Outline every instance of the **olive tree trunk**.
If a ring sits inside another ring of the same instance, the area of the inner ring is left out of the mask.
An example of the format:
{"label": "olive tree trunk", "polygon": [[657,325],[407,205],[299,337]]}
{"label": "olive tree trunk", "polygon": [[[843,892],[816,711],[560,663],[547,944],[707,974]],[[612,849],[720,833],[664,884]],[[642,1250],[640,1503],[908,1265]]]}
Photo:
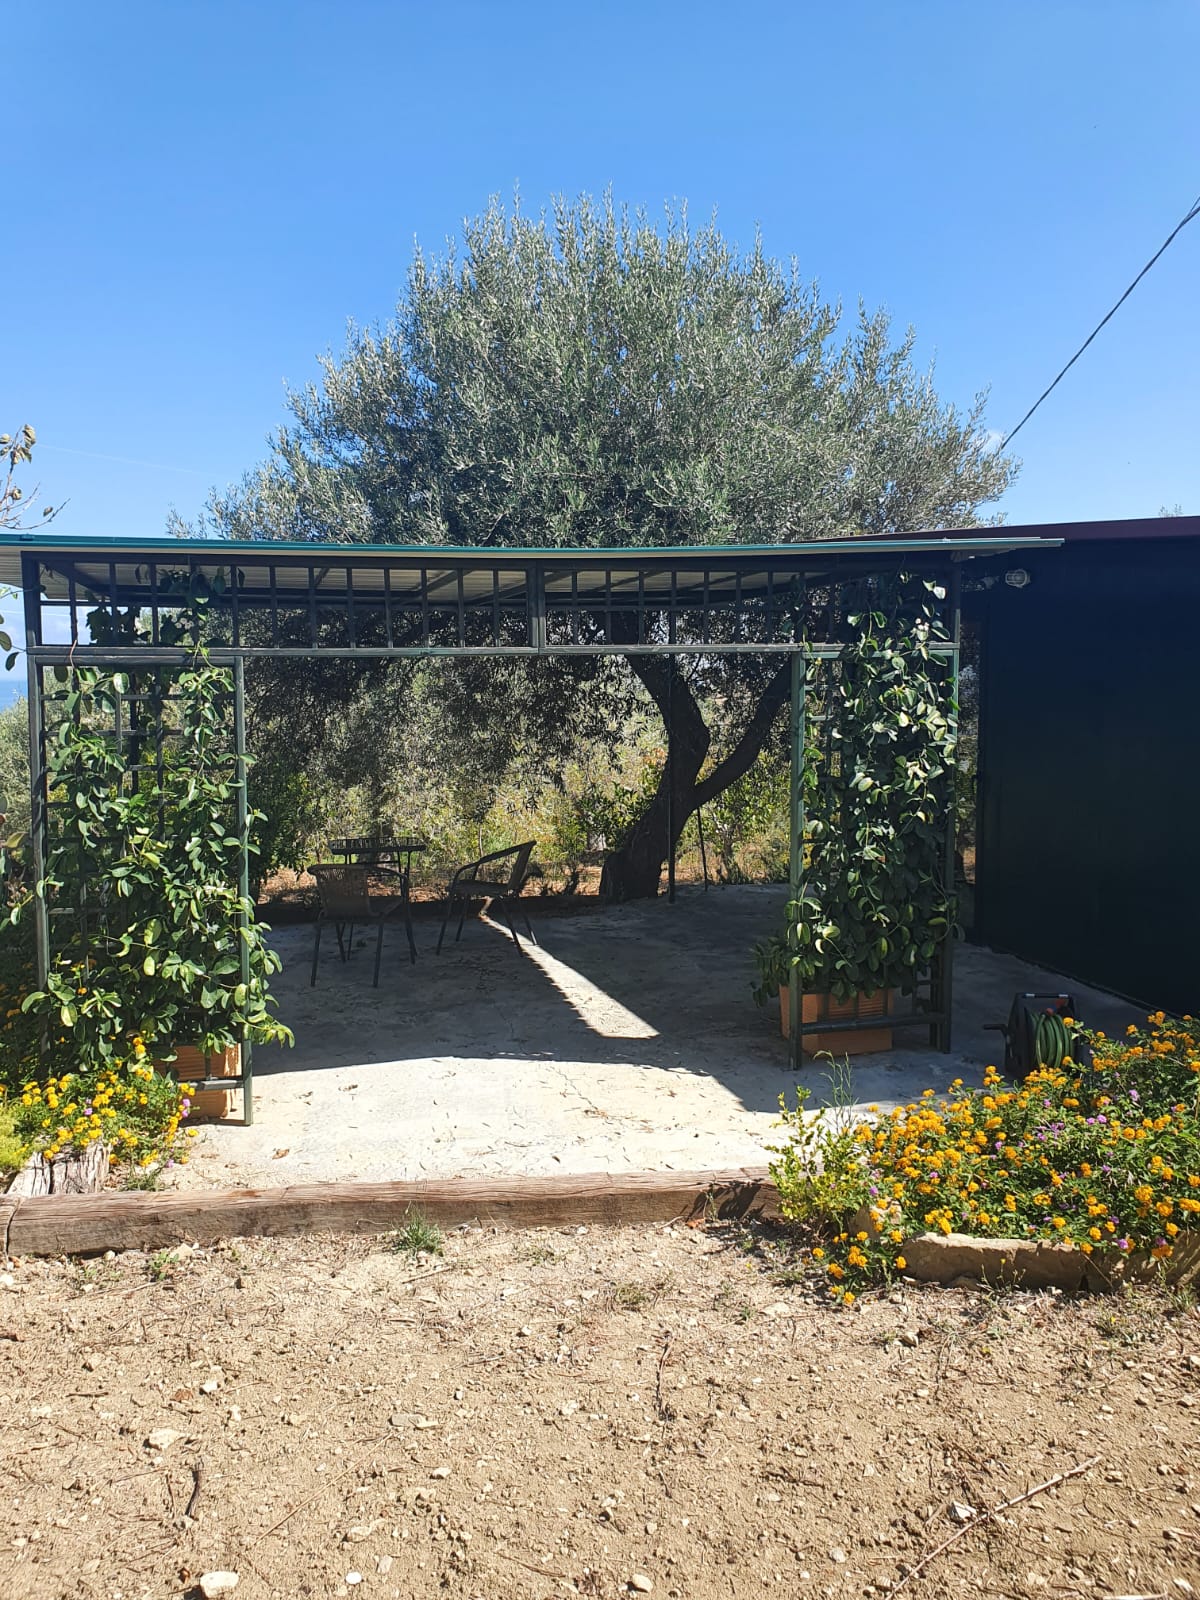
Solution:
{"label": "olive tree trunk", "polygon": [[605,860],[600,887],[601,896],[620,901],[657,896],[664,863],[676,847],[685,824],[692,814],[748,771],[759,754],[790,691],[790,663],[785,660],[767,684],[736,746],[701,782],[700,775],[711,745],[711,733],[674,656],[631,656],[630,665],[651,696],[663,719],[668,757],[653,798],[620,845]]}

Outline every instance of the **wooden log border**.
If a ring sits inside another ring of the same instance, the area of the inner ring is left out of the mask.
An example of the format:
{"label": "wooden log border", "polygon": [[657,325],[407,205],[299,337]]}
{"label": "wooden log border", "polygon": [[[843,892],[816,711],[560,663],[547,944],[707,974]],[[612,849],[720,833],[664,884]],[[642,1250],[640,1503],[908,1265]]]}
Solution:
{"label": "wooden log border", "polygon": [[619,1225],[704,1218],[739,1219],[777,1215],[778,1197],[765,1168],[692,1173],[646,1172],[412,1182],[336,1183],[225,1191],[107,1192],[96,1195],[0,1196],[0,1244],[8,1256],[90,1255],[110,1250],[153,1250],[185,1242],[204,1244],[223,1238],[321,1233],[380,1234],[417,1213],[444,1227],[475,1223],[519,1228],[579,1224]]}

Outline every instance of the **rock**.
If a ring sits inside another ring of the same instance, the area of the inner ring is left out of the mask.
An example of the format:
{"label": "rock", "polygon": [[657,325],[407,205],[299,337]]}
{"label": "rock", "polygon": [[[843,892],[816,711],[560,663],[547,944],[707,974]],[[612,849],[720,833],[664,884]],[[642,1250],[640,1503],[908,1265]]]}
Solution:
{"label": "rock", "polygon": [[842,1547],[833,1547],[829,1552],[830,1559],[836,1564],[842,1564],[846,1562],[847,1558],[847,1553]]}
{"label": "rock", "polygon": [[973,1520],[977,1515],[975,1508],[962,1502],[952,1501],[949,1512],[951,1519],[960,1524],[964,1524]]}
{"label": "rock", "polygon": [[220,1597],[230,1594],[235,1590],[239,1582],[239,1576],[237,1572],[216,1570],[202,1574],[199,1580],[199,1588],[205,1600],[216,1600]]}
{"label": "rock", "polygon": [[391,1569],[394,1559],[391,1555],[384,1555],[378,1556],[376,1564],[377,1572],[382,1576],[386,1576]]}
{"label": "rock", "polygon": [[439,1425],[418,1412],[396,1410],[389,1416],[389,1425],[397,1428],[410,1427],[420,1430],[435,1428]]}
{"label": "rock", "polygon": [[900,1343],[905,1346],[911,1348],[917,1347],[919,1343],[919,1335],[916,1330],[906,1328],[900,1331],[898,1337]]}
{"label": "rock", "polygon": [[447,1479],[451,1474],[451,1467],[443,1465],[431,1470],[429,1476],[434,1479]]}
{"label": "rock", "polygon": [[165,1451],[185,1436],[177,1430],[170,1428],[161,1428],[152,1431],[148,1434],[145,1442],[148,1447],[157,1451]]}
{"label": "rock", "polygon": [[921,1281],[949,1284],[960,1278],[996,1285],[1022,1285],[1029,1288],[1055,1286],[1072,1290],[1081,1289],[1085,1278],[1087,1257],[1068,1245],[1049,1242],[981,1238],[953,1233],[949,1235],[927,1234],[905,1239],[906,1274]]}
{"label": "rock", "polygon": [[770,1319],[777,1319],[791,1314],[792,1308],[787,1302],[779,1301],[766,1306],[761,1313],[764,1317]]}
{"label": "rock", "polygon": [[216,1393],[220,1387],[220,1380],[215,1378],[210,1378],[200,1385],[200,1393],[204,1395],[211,1395]]}
{"label": "rock", "polygon": [[346,1574],[345,1581],[348,1586],[355,1586],[361,1584],[363,1580],[362,1574],[356,1571],[352,1571]]}
{"label": "rock", "polygon": [[653,1581],[648,1575],[635,1571],[628,1580],[627,1587],[631,1592],[650,1594],[653,1589]]}

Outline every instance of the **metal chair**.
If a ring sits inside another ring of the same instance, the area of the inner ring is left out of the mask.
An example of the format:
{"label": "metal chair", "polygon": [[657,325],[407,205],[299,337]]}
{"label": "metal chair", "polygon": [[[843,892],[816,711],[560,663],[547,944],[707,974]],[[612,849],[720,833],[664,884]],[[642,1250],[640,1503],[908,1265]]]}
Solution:
{"label": "metal chair", "polygon": [[[460,939],[468,905],[488,901],[499,908],[519,953],[523,954],[511,915],[512,904],[517,902],[529,873],[529,864],[535,841],[528,842],[492,853],[458,868],[449,883],[446,910],[437,946],[437,953],[441,952],[444,936],[450,919],[456,909],[460,912],[454,942]],[[523,904],[521,908],[530,942],[537,943]],[[507,872],[501,874],[500,863],[511,862]]]}
{"label": "metal chair", "polygon": [[333,923],[342,962],[347,961],[352,946],[355,924],[378,927],[375,957],[373,986],[378,987],[383,943],[384,921],[403,903],[400,897],[372,901],[370,893],[370,869],[364,866],[350,866],[338,864],[316,864],[307,869],[316,881],[320,905],[315,931],[310,986],[315,986],[323,928],[326,923]]}

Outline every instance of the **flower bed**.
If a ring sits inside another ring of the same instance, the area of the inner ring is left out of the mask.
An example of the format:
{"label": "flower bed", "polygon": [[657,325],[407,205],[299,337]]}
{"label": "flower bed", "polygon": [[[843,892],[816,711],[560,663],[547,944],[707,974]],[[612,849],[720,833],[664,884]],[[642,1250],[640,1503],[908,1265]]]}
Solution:
{"label": "flower bed", "polygon": [[1084,1067],[1067,1058],[1057,1069],[1038,1068],[1020,1084],[1008,1084],[990,1067],[981,1090],[964,1089],[961,1078],[941,1098],[928,1089],[919,1101],[866,1121],[835,1114],[828,1122],[805,1117],[805,1094],[784,1114],[788,1141],[774,1149],[771,1169],[787,1219],[808,1224],[818,1236],[810,1256],[827,1273],[832,1297],[849,1304],[863,1287],[906,1271],[905,1241],[924,1233],[1024,1240],[1051,1240],[1087,1256],[1144,1257],[1168,1264],[1187,1235],[1200,1227],[1200,1023],[1157,1013],[1121,1040],[1086,1034],[1094,1059]]}
{"label": "flower bed", "polygon": [[194,1131],[182,1127],[190,1106],[185,1087],[154,1072],[149,1065],[135,1061],[85,1073],[67,1073],[41,1081],[29,1080],[18,1093],[10,1096],[4,1108],[13,1155],[41,1154],[49,1162],[67,1152],[85,1152],[93,1143],[104,1143],[114,1162],[122,1163],[135,1172],[145,1172],[177,1160],[186,1161],[182,1141]]}

